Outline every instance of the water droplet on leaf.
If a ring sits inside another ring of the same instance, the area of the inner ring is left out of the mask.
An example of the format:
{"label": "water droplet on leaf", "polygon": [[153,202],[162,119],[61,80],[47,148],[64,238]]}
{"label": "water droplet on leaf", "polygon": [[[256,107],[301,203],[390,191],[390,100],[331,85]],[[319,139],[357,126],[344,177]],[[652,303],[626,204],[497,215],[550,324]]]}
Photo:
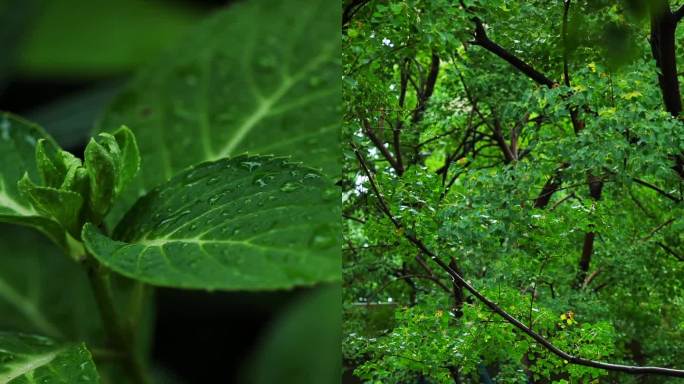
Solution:
{"label": "water droplet on leaf", "polygon": [[300,187],[300,185],[296,183],[292,182],[287,182],[281,186],[280,191],[285,192],[292,192],[298,190]]}

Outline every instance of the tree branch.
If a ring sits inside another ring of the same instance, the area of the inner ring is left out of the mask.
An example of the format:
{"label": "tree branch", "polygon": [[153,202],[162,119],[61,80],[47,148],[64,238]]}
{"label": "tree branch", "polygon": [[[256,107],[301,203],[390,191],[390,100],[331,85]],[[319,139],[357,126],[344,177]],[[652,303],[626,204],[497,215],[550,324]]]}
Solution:
{"label": "tree branch", "polygon": [[563,0],[564,8],[562,22],[562,28],[561,35],[563,47],[563,66],[564,82],[566,86],[570,87],[569,64],[569,53],[567,39],[567,28],[569,12],[571,0]]}
{"label": "tree branch", "polygon": [[411,231],[404,228],[401,222],[393,216],[377,186],[375,179],[358,149],[352,144],[355,154],[364,172],[369,179],[373,191],[379,201],[383,212],[405,238],[425,254],[444,271],[457,283],[468,291],[492,311],[520,330],[539,344],[554,354],[572,364],[581,365],[605,370],[623,372],[631,374],[651,374],[675,377],[684,377],[684,370],[673,369],[663,367],[635,366],[607,363],[574,356],[560,349],[493,302],[467,282],[463,277],[444,262],[433,252]]}
{"label": "tree branch", "polygon": [[683,256],[679,254],[662,242],[658,242],[657,244],[664,250],[669,254],[673,256],[679,260],[680,261],[684,262],[684,256]]}
{"label": "tree branch", "polygon": [[404,169],[401,151],[400,138],[403,125],[402,115],[405,103],[405,98],[408,84],[410,60],[406,58],[401,68],[400,79],[400,89],[398,105],[399,105],[399,115],[393,129],[393,146],[396,157],[397,164],[399,168]]}
{"label": "tree branch", "polygon": [[552,211],[554,210],[560,205],[571,198],[576,197],[574,192],[567,195],[555,203],[554,204],[549,210]]}
{"label": "tree branch", "polygon": [[[412,113],[411,122],[411,126],[414,127],[422,120],[429,101],[434,91],[438,76],[440,67],[440,58],[434,51],[431,56],[430,66],[427,74],[425,78],[421,80],[420,88],[416,90],[417,103]],[[414,147],[413,159],[414,163],[418,159],[419,147]],[[419,133],[414,136],[413,142],[418,143],[420,139]]]}
{"label": "tree branch", "polygon": [[420,266],[424,269],[437,285],[444,291],[448,293],[450,292],[449,288],[443,283],[439,279],[434,273],[430,267],[427,264],[419,252],[416,256],[416,260]]}
{"label": "tree branch", "polygon": [[665,0],[659,0],[658,4],[654,4],[651,16],[651,26],[650,41],[652,54],[659,70],[658,76],[658,80],[666,110],[674,117],[678,117],[682,110],[682,105],[678,79],[677,75],[676,48],[675,34],[677,22],[676,16],[672,14],[669,8],[669,2]]}
{"label": "tree branch", "polygon": [[495,115],[494,120],[494,127],[493,132],[494,138],[497,144],[501,150],[504,156],[505,163],[507,164],[513,162],[517,160],[508,144],[507,144],[505,139],[503,135],[501,124],[499,119]]}
{"label": "tree branch", "polygon": [[475,17],[472,19],[476,26],[473,44],[478,45],[493,53],[501,58],[526,75],[537,83],[551,88],[555,87],[555,82],[550,79],[534,68],[489,39],[482,22],[479,18]]}
{"label": "tree branch", "polygon": [[662,223],[650,231],[648,235],[641,239],[642,243],[650,239],[660,230],[666,226],[670,225],[671,224],[675,221],[675,217],[670,219]]}
{"label": "tree branch", "polygon": [[676,23],[680,22],[683,17],[684,19],[684,4],[677,9],[677,10],[673,12],[674,19]]}
{"label": "tree branch", "polygon": [[535,199],[533,207],[536,208],[543,209],[547,206],[550,201],[553,194],[561,188],[562,184],[562,171],[570,164],[562,164],[546,182],[537,198]]}
{"label": "tree branch", "polygon": [[343,13],[342,22],[343,31],[346,30],[348,24],[351,20],[356,12],[364,6],[370,0],[350,0],[344,7]]}
{"label": "tree branch", "polygon": [[385,146],[383,141],[376,135],[370,123],[367,118],[361,118],[362,124],[364,132],[374,145],[382,154],[392,167],[396,171],[398,175],[402,175],[404,171],[403,167],[398,163],[394,157]]}
{"label": "tree branch", "polygon": [[648,188],[671,200],[675,202],[679,202],[682,200],[666,192],[660,188],[652,184],[637,178],[632,178],[632,180],[638,184]]}
{"label": "tree branch", "polygon": [[[579,263],[579,268],[576,279],[576,288],[581,288],[584,281],[589,270],[594,248],[594,245],[596,234],[593,230],[585,233],[581,255]],[[594,204],[601,199],[602,192],[604,181],[600,178],[595,176],[589,171],[587,176],[590,195],[594,202]],[[593,229],[593,224],[589,226]]]}
{"label": "tree branch", "polygon": [[587,276],[584,280],[582,284],[581,289],[586,289],[587,287],[603,269],[599,268]]}

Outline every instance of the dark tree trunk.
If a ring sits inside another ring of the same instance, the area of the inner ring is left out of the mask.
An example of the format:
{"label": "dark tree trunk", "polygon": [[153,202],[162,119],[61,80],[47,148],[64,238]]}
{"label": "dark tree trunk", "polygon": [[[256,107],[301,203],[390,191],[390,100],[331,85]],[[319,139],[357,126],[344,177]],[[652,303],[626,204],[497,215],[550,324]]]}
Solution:
{"label": "dark tree trunk", "polygon": [[654,7],[651,18],[651,30],[650,41],[652,53],[660,72],[658,75],[658,80],[666,110],[676,118],[682,110],[681,98],[677,74],[677,70],[675,50],[675,33],[677,24],[677,20],[670,10],[668,1],[660,0]]}

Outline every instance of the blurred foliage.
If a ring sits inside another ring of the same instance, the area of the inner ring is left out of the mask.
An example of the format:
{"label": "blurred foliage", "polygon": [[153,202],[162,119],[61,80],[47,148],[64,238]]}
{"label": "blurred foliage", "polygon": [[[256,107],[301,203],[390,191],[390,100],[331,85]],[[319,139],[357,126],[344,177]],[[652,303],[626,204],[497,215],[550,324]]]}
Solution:
{"label": "blurred foliage", "polygon": [[21,35],[25,32],[28,21],[32,12],[32,0],[2,0],[0,3],[0,47],[2,47],[2,55],[0,55],[0,92],[3,89],[9,75],[13,70],[16,62],[17,50],[20,45]]}
{"label": "blurred foliage", "polygon": [[162,50],[170,45],[205,14],[200,8],[193,7],[189,2],[126,0],[114,1],[58,0],[27,0],[26,3],[32,3],[34,14],[29,23],[28,32],[23,35],[16,69],[24,76],[55,76],[92,77],[128,72],[153,58]]}
{"label": "blurred foliage", "polygon": [[63,148],[78,148],[93,129],[94,122],[99,118],[102,112],[115,96],[121,91],[122,81],[114,80],[99,83],[92,87],[39,107],[34,108],[27,114],[27,118],[44,127]]}
{"label": "blurred foliage", "polygon": [[300,299],[292,304],[272,325],[270,330],[263,335],[261,342],[257,349],[258,353],[253,356],[246,372],[243,382],[249,384],[267,384],[279,382],[306,384],[334,383],[339,381],[341,358],[340,354],[341,304],[341,291],[339,285],[330,285],[317,288],[304,293]]}

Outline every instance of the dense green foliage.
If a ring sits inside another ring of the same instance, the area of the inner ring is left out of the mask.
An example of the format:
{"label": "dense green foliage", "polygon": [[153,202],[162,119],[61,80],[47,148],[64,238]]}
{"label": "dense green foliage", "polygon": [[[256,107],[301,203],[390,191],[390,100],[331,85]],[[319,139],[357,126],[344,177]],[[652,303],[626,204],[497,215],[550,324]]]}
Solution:
{"label": "dense green foliage", "polygon": [[[345,151],[343,209],[345,220],[344,269],[344,355],[346,368],[367,383],[457,382],[546,383],[660,383],[678,380],[656,375],[632,375],[573,364],[558,357],[528,337],[470,295],[410,240],[417,238],[481,292],[560,349],[581,358],[639,366],[684,367],[684,268],[683,171],[684,133],[676,66],[684,57],[675,47],[684,36],[674,30],[683,12],[665,1],[530,1],[476,0],[462,1],[347,1],[343,29],[343,79]],[[353,148],[365,159],[383,197],[377,196]],[[402,227],[398,229],[383,210],[383,200]]]}

